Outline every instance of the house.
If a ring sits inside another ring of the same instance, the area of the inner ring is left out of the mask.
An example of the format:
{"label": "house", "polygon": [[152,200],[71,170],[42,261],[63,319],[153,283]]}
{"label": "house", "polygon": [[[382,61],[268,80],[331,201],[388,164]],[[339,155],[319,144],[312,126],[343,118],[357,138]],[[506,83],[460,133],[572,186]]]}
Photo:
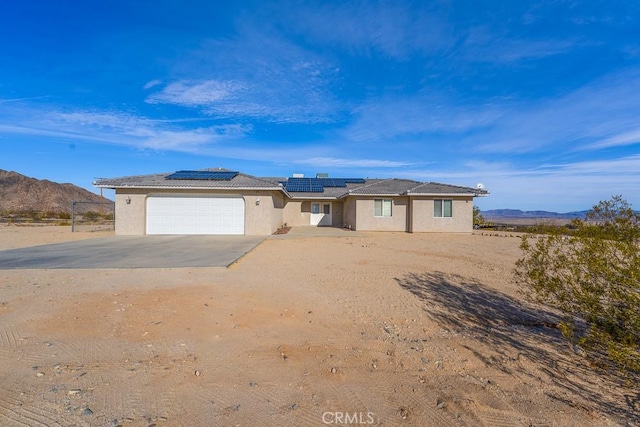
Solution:
{"label": "house", "polygon": [[96,180],[95,187],[114,189],[116,193],[116,235],[177,234],[270,235],[284,224],[291,226],[326,226],[343,227],[363,231],[441,232],[473,232],[473,197],[489,195],[484,189],[402,179],[331,178],[324,173],[310,179],[297,174],[289,178],[258,177],[224,169],[206,169]]}

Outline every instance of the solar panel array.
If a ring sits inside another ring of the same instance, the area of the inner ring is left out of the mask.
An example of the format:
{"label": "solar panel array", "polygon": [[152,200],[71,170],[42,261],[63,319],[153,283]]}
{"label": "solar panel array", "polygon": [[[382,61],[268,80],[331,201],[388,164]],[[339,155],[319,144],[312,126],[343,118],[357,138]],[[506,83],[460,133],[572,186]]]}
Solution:
{"label": "solar panel array", "polygon": [[282,184],[284,184],[286,190],[292,192],[324,192],[324,187],[346,187],[346,183],[363,183],[366,181],[361,178],[288,178],[287,181],[283,181]]}
{"label": "solar panel array", "polygon": [[240,172],[226,171],[200,171],[182,170],[166,176],[165,178],[172,180],[215,180],[228,181],[234,178]]}
{"label": "solar panel array", "polygon": [[314,178],[290,178],[284,183],[287,191],[296,192],[324,192],[324,187]]}

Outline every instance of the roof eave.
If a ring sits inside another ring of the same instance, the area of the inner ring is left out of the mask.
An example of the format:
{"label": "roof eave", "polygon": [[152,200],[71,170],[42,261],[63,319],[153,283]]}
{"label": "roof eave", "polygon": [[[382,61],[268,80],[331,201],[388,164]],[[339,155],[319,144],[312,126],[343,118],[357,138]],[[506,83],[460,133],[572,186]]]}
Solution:
{"label": "roof eave", "polygon": [[177,190],[246,190],[253,191],[257,190],[272,191],[280,191],[284,189],[281,187],[214,187],[208,186],[204,187],[200,186],[167,186],[145,185],[110,185],[94,184],[94,186],[98,188],[121,189],[148,189]]}
{"label": "roof eave", "polygon": [[310,199],[317,200],[336,200],[340,198],[342,196],[296,196],[290,195],[289,197],[293,200],[306,200]]}
{"label": "roof eave", "polygon": [[474,197],[479,195],[476,193],[408,193],[408,196],[427,196],[431,197],[432,196],[461,197]]}

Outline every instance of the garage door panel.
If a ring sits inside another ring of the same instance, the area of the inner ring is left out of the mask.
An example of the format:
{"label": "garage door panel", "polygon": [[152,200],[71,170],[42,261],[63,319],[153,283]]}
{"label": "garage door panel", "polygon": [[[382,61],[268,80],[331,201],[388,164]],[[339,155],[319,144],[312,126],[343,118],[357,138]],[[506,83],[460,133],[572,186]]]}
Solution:
{"label": "garage door panel", "polygon": [[243,197],[185,197],[151,196],[147,200],[147,234],[223,234],[244,235],[244,230],[245,207]]}

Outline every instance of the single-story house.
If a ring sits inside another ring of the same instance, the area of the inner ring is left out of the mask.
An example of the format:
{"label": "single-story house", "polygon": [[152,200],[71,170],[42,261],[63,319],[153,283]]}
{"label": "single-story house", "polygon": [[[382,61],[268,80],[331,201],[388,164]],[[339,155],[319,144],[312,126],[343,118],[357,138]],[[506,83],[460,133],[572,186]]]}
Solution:
{"label": "single-story house", "polygon": [[329,178],[327,174],[319,174],[314,178],[306,178],[298,174],[288,178],[258,177],[224,169],[194,170],[96,180],[95,187],[115,189],[116,235],[179,234],[270,235],[283,226],[331,226],[363,231],[446,232],[473,232],[473,198],[489,194],[480,185],[476,188],[400,179]]}

